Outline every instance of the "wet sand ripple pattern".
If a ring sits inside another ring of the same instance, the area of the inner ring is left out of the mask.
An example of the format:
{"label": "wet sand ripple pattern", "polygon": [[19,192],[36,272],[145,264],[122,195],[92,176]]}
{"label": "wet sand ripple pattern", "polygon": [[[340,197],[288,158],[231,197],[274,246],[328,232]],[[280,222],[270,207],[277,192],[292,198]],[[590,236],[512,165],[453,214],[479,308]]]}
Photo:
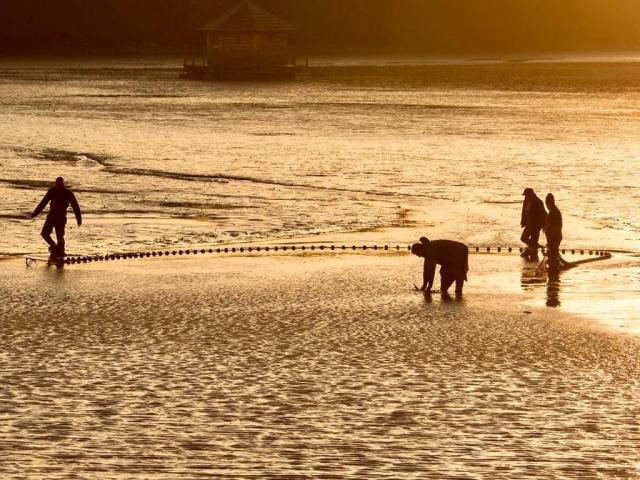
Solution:
{"label": "wet sand ripple pattern", "polygon": [[[102,265],[78,270],[0,274],[1,305],[0,402],[0,477],[61,479],[338,478],[638,478],[640,455],[638,384],[640,344],[635,337],[603,333],[569,321],[486,308],[490,297],[476,292],[463,303],[429,303],[407,290],[402,273],[386,259],[372,269],[338,263],[320,269],[315,259],[296,267],[284,260],[252,262],[238,260],[235,269],[188,274],[147,271],[119,271]],[[491,297],[491,302],[513,302],[507,297]]]}

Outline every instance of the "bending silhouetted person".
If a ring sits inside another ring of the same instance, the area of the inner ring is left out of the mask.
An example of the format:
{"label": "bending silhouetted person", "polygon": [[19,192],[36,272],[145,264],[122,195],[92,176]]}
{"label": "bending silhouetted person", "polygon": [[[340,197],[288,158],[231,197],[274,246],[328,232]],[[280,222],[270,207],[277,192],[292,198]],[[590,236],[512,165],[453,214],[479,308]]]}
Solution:
{"label": "bending silhouetted person", "polygon": [[423,284],[420,289],[429,295],[433,287],[436,266],[441,265],[440,276],[441,274],[441,294],[447,297],[449,288],[455,281],[456,285],[455,293],[458,297],[462,296],[464,283],[467,279],[469,250],[467,246],[459,242],[448,240],[440,240],[430,241],[424,237],[420,239],[421,243],[417,243],[413,245],[411,250],[414,255],[424,258]]}
{"label": "bending silhouetted person", "polygon": [[528,246],[522,255],[526,259],[535,259],[538,254],[540,232],[545,226],[547,214],[543,203],[536,195],[533,189],[527,187],[523,193],[525,197],[522,210],[521,225],[524,229],[520,240]]}
{"label": "bending silhouetted person", "polygon": [[560,257],[560,245],[562,241],[562,234],[563,222],[561,213],[555,203],[555,199],[553,194],[549,193],[545,199],[546,206],[549,212],[546,221],[544,229],[547,240],[547,254],[549,270],[553,272],[559,271],[560,267],[567,263]]}
{"label": "bending silhouetted person", "polygon": [[[42,236],[49,246],[49,250],[52,254],[61,256],[65,255],[65,228],[67,221],[67,209],[71,205],[75,215],[78,226],[82,225],[82,220],[81,211],[75,196],[70,190],[66,188],[62,177],[58,177],[55,183],[55,187],[51,188],[44,197],[33,213],[32,218],[38,216],[50,201],[50,209],[41,232]],[[51,235],[55,228],[57,243],[52,240]]]}

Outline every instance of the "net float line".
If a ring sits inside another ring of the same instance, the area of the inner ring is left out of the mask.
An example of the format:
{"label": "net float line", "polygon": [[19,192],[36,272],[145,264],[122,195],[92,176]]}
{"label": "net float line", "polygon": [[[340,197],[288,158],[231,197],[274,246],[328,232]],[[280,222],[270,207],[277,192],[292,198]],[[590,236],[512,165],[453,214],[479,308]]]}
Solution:
{"label": "net float line", "polygon": [[[257,254],[267,255],[285,253],[346,253],[359,251],[366,252],[392,252],[406,254],[411,252],[411,245],[345,245],[326,244],[322,245],[295,245],[243,247],[221,246],[214,248],[144,251],[115,253],[103,255],[69,256],[64,259],[64,264],[80,264],[150,258],[177,257],[204,255]],[[496,254],[519,253],[525,252],[523,247],[485,247],[475,246],[469,248],[470,254]],[[561,249],[562,254],[569,252],[573,255],[583,255],[597,256],[589,261],[596,261],[611,258],[611,254],[604,250],[596,249]],[[545,253],[544,247],[541,251]]]}
{"label": "net float line", "polygon": [[570,268],[584,264],[605,260],[611,259],[613,256],[611,253],[607,252],[601,252],[601,255],[595,257],[569,262],[568,263],[569,268]]}

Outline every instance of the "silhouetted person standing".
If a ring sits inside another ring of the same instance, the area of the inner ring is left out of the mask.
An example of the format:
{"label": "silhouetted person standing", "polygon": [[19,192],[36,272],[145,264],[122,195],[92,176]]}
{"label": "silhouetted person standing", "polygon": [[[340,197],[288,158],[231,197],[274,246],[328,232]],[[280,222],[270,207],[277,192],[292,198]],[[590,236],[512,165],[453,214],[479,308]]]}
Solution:
{"label": "silhouetted person standing", "polygon": [[545,199],[546,206],[549,212],[546,221],[544,229],[547,240],[547,250],[548,264],[550,271],[558,271],[565,262],[560,255],[560,245],[562,241],[562,234],[563,222],[561,213],[555,203],[555,199],[553,194],[549,193]]}
{"label": "silhouetted person standing", "polygon": [[455,292],[457,297],[462,296],[464,283],[467,279],[469,250],[467,246],[459,242],[448,240],[439,240],[431,241],[423,237],[420,242],[413,245],[411,250],[413,254],[425,259],[423,275],[423,284],[420,290],[430,295],[434,282],[435,271],[437,264],[441,265],[440,276],[441,274],[441,294],[446,297],[450,286],[455,282],[456,286]]}
{"label": "silhouetted person standing", "polygon": [[[49,245],[49,250],[52,254],[60,256],[65,255],[65,228],[67,220],[67,209],[71,205],[75,215],[78,226],[82,225],[82,220],[80,208],[74,194],[70,190],[66,188],[62,177],[58,177],[55,183],[55,187],[51,188],[44,197],[31,216],[33,218],[39,215],[49,202],[51,203],[49,213],[42,229],[41,234],[44,239]],[[57,243],[51,238],[51,234],[55,228]]]}
{"label": "silhouetted person standing", "polygon": [[528,246],[522,256],[529,259],[535,259],[538,253],[540,232],[545,226],[547,214],[542,201],[536,195],[533,189],[527,187],[523,193],[525,197],[522,208],[521,225],[524,229],[520,240]]}

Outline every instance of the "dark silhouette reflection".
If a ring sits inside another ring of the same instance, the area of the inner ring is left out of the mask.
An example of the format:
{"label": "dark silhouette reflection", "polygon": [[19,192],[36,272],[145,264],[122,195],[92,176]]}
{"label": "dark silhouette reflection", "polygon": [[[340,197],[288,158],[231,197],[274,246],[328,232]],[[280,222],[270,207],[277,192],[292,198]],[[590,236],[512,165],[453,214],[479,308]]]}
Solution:
{"label": "dark silhouette reflection", "polygon": [[546,305],[549,307],[557,307],[561,305],[560,298],[561,283],[560,278],[560,271],[553,269],[548,269],[547,264],[547,258],[545,257],[540,264],[526,263],[523,264],[521,272],[521,285],[524,291],[533,291],[540,290],[543,285],[546,286]]}
{"label": "dark silhouette reflection", "polygon": [[[466,300],[462,295],[457,295],[454,297],[448,294],[441,295],[441,303],[443,304],[460,305],[464,305]],[[426,304],[432,304],[434,303],[433,299],[433,295],[440,292],[436,291],[431,292],[424,292],[424,296]]]}
{"label": "dark silhouette reflection", "polygon": [[549,273],[547,283],[547,295],[546,306],[551,307],[557,307],[561,306],[560,297],[560,285],[561,285],[559,272],[554,273]]}
{"label": "dark silhouette reflection", "polygon": [[64,268],[65,264],[64,257],[63,257],[56,255],[52,255],[48,262],[48,266],[51,267],[55,267],[57,271],[62,271]]}
{"label": "dark silhouette reflection", "polygon": [[68,271],[64,267],[64,263],[49,263],[47,267],[41,269],[43,275],[47,280],[52,281],[63,282]]}
{"label": "dark silhouette reflection", "polygon": [[543,264],[526,262],[522,264],[521,275],[521,285],[524,290],[531,290],[542,285],[546,284],[546,275],[543,269]]}
{"label": "dark silhouette reflection", "polygon": [[440,291],[443,298],[447,297],[449,288],[455,283],[455,294],[458,298],[462,297],[464,283],[467,279],[469,250],[467,246],[459,242],[448,240],[439,240],[431,241],[425,237],[421,237],[419,243],[415,243],[410,250],[413,254],[424,259],[423,282],[422,286],[418,289],[429,295],[434,285],[434,278],[437,265],[441,265],[440,273],[441,279],[441,287]]}

